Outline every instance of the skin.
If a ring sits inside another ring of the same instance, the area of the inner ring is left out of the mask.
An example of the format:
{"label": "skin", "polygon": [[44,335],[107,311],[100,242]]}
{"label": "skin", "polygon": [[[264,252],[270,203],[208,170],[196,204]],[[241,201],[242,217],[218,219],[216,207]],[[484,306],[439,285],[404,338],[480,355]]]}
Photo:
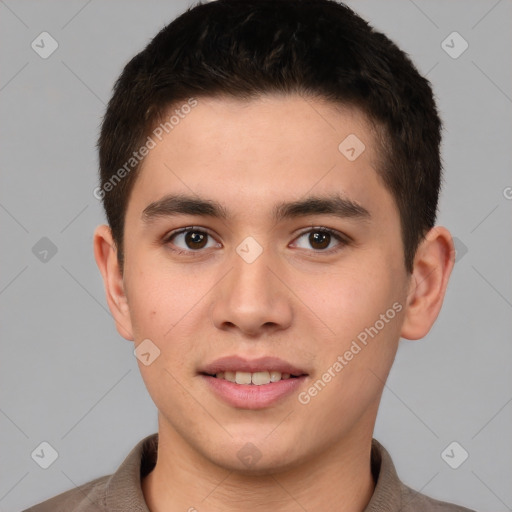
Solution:
{"label": "skin", "polygon": [[[151,512],[197,511],[316,511],[332,509],[332,502],[341,512],[363,511],[375,488],[370,468],[371,441],[380,398],[401,337],[417,340],[428,333],[440,310],[455,257],[450,232],[437,226],[426,235],[417,252],[412,275],[405,271],[397,205],[376,172],[377,153],[373,133],[360,111],[297,95],[267,95],[249,101],[221,98],[198,98],[198,104],[145,158],[127,207],[125,231],[125,269],[121,276],[109,227],[99,225],[94,236],[95,257],[105,283],[107,301],[120,335],[137,345],[149,337],[161,353],[148,367],[138,362],[143,379],[159,413],[159,444],[157,466],[142,482],[144,496]],[[349,347],[357,335],[373,324],[396,302],[403,308],[306,406],[299,402],[296,392],[266,409],[254,410],[231,407],[214,395],[198,374],[200,368],[220,357],[236,354],[251,359],[267,355],[279,357],[308,372],[302,391],[318,380]],[[335,191],[368,210],[370,217],[365,219],[318,214],[274,221],[271,210],[276,203],[330,195]],[[179,193],[219,201],[230,215],[225,219],[194,215],[162,216],[147,224],[141,214],[149,204],[169,194]],[[193,251],[182,236],[166,239],[174,229],[197,225],[211,234],[206,248]],[[326,250],[310,242],[308,230],[327,226],[351,238],[346,245],[332,237]],[[356,160],[350,162],[337,147],[350,134],[356,134],[367,148]],[[237,246],[250,235],[264,248],[262,254],[250,265],[236,253]],[[247,467],[236,454],[248,442],[255,444],[262,457],[253,467]],[[172,248],[189,252],[178,255]]]}

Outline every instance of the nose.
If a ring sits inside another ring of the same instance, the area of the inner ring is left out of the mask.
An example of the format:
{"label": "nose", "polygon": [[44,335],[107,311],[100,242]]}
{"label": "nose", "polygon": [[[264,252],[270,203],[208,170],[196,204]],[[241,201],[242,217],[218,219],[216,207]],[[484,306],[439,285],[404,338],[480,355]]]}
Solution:
{"label": "nose", "polygon": [[238,331],[247,336],[256,337],[288,328],[292,324],[293,312],[290,293],[275,274],[279,275],[278,264],[269,252],[265,251],[254,261],[249,263],[237,254],[233,254],[231,270],[216,288],[211,309],[211,318],[215,327],[222,330]]}

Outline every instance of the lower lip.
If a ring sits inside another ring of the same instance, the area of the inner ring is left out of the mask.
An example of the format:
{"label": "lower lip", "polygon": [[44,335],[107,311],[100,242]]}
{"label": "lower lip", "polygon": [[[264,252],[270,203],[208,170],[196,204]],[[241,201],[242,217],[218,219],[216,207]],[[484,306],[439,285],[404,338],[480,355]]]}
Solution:
{"label": "lower lip", "polygon": [[286,379],[261,385],[255,385],[251,384],[247,385],[234,383],[226,380],[206,375],[200,375],[215,394],[233,407],[252,410],[265,408],[274,404],[278,401],[297,391],[300,386],[304,383],[306,376]]}

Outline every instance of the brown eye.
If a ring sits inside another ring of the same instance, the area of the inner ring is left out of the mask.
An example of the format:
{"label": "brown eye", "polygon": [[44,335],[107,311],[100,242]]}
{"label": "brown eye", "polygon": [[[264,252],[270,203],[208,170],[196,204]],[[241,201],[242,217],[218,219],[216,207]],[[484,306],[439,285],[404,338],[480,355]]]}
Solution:
{"label": "brown eye", "polygon": [[303,249],[318,253],[332,253],[337,251],[350,244],[350,241],[340,232],[327,228],[320,227],[318,228],[314,228],[304,232],[294,241],[293,246]]}
{"label": "brown eye", "polygon": [[331,239],[331,234],[324,232],[311,232],[309,235],[309,242],[314,249],[324,249],[328,247],[330,243]]}
{"label": "brown eye", "polygon": [[191,254],[195,252],[204,252],[203,249],[209,249],[221,246],[216,241],[213,236],[206,231],[192,226],[178,230],[172,233],[165,238],[165,244],[168,245],[171,250],[181,254],[187,253]]}
{"label": "brown eye", "polygon": [[196,231],[188,231],[185,236],[185,242],[188,248],[193,249],[201,249],[206,245],[208,237],[207,233]]}

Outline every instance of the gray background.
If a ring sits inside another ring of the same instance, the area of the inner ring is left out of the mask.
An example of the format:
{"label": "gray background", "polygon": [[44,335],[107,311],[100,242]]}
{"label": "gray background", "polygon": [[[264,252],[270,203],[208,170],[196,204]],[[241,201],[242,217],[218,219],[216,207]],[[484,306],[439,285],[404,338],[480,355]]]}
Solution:
{"label": "gray background", "polygon": [[[113,472],[138,440],[157,430],[156,411],[139,376],[132,344],[118,336],[107,308],[102,283],[92,253],[92,230],[105,220],[99,202],[91,195],[96,183],[97,160],[95,146],[100,121],[114,81],[128,59],[143,48],[155,33],[188,5],[185,1],[71,1],[65,2],[0,0],[0,134],[1,156],[0,218],[2,229],[2,262],[0,280],[1,348],[0,403],[1,453],[0,476],[0,511],[16,511],[99,476]],[[439,223],[448,226],[458,241],[459,252],[442,313],[428,337],[420,342],[403,341],[384,393],[375,434],[393,456],[399,475],[407,484],[431,496],[481,510],[506,511],[512,508],[512,386],[510,330],[512,322],[511,265],[511,179],[511,35],[512,3],[508,1],[350,1],[352,7],[401,46],[433,84],[445,126],[443,156],[446,174]],[[48,469],[39,468],[30,455],[42,441],[48,441],[60,455]],[[30,46],[42,31],[48,31],[60,46],[48,59],[42,59]],[[451,469],[440,454],[455,439],[470,455],[458,469]],[[455,30],[469,43],[469,48],[456,60],[446,53],[440,43]],[[42,237],[50,238],[58,252],[41,262],[31,250]]]}

